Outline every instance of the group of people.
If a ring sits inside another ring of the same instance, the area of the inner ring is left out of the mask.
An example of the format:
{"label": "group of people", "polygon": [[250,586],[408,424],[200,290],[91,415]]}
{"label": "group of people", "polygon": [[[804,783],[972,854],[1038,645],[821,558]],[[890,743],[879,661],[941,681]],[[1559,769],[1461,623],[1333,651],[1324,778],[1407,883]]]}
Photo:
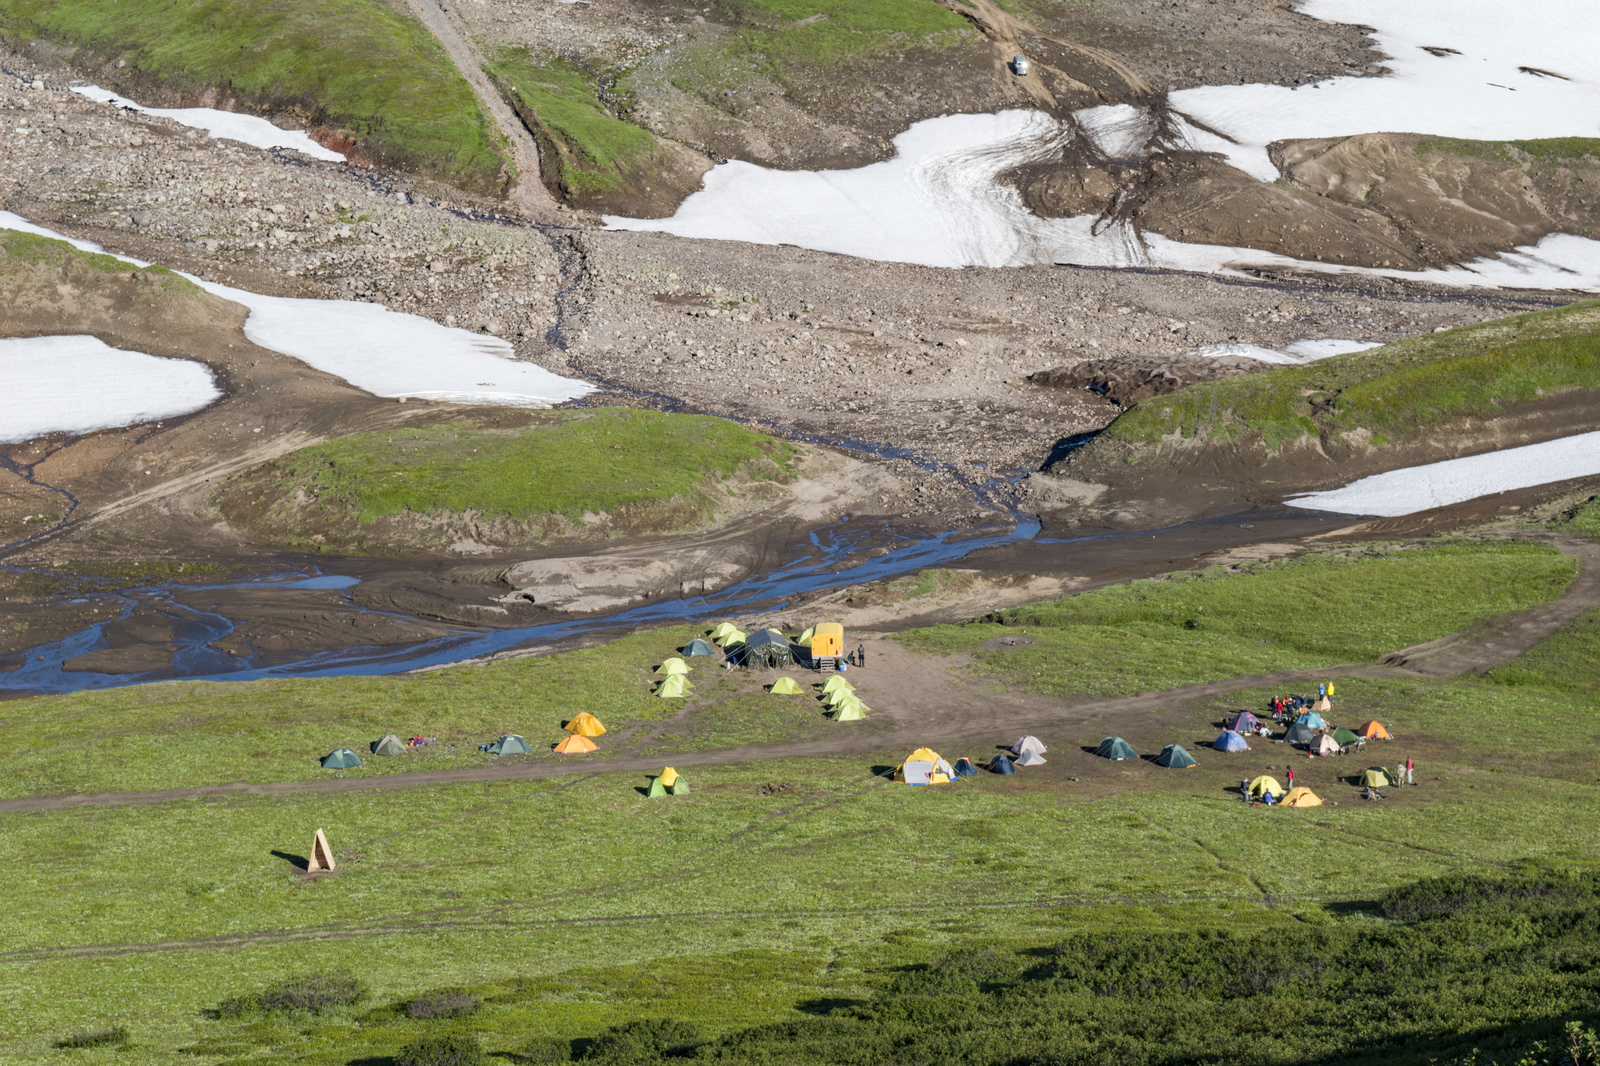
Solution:
{"label": "group of people", "polygon": [[1313,705],[1325,697],[1331,697],[1334,693],[1334,683],[1319,683],[1317,697],[1311,697],[1302,695],[1274,696],[1271,704],[1275,723],[1291,722],[1302,714],[1312,709]]}

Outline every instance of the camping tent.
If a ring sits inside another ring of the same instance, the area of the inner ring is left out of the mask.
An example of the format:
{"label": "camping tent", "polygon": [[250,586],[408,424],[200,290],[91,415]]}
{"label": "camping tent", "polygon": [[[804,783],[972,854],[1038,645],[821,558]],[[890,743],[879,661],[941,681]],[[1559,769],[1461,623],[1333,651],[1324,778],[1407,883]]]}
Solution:
{"label": "camping tent", "polygon": [[1018,739],[1012,747],[1012,751],[1020,756],[1025,750],[1032,750],[1042,754],[1048,750],[1038,738],[1032,735],[1027,735]]}
{"label": "camping tent", "polygon": [[578,734],[571,734],[554,747],[555,752],[563,754],[579,754],[592,752],[598,750],[598,746],[590,739]]}
{"label": "camping tent", "polygon": [[1360,784],[1373,787],[1391,787],[1394,782],[1383,767],[1370,767],[1362,774]]}
{"label": "camping tent", "polygon": [[667,766],[659,776],[659,778],[664,786],[670,788],[680,776],[674,768]]}
{"label": "camping tent", "polygon": [[1170,768],[1186,768],[1196,766],[1196,761],[1181,745],[1175,744],[1166,745],[1155,761],[1157,765]]}
{"label": "camping tent", "polygon": [[836,707],[843,703],[859,700],[859,696],[855,691],[848,689],[839,689],[825,695],[822,699],[823,703],[831,707]]}
{"label": "camping tent", "polygon": [[1047,761],[1036,749],[1026,748],[1013,759],[1015,765],[1023,767],[1041,765]]}
{"label": "camping tent", "polygon": [[1119,737],[1108,737],[1101,742],[1095,753],[1098,756],[1118,761],[1136,758],[1136,753],[1126,741]]}
{"label": "camping tent", "polygon": [[1284,789],[1274,778],[1264,775],[1258,777],[1250,782],[1248,788],[1250,794],[1257,797],[1269,792],[1275,797],[1281,797],[1284,793]]}
{"label": "camping tent", "polygon": [[841,674],[834,674],[823,683],[822,690],[825,694],[832,694],[842,689],[848,692],[854,691],[853,685]]}
{"label": "camping tent", "polygon": [[672,675],[663,679],[657,687],[655,695],[660,698],[683,698],[687,696],[687,683],[683,675]]}
{"label": "camping tent", "polygon": [[713,638],[714,642],[726,649],[734,645],[743,643],[747,640],[747,636],[744,632],[737,629],[730,629],[728,632]]}
{"label": "camping tent", "polygon": [[955,777],[962,778],[974,776],[977,772],[975,767],[969,759],[963,757],[958,759],[954,765]]}
{"label": "camping tent", "polygon": [[991,772],[1000,775],[1010,775],[1015,773],[1014,763],[1003,753],[995,756],[988,767]]}
{"label": "camping tent", "polygon": [[916,750],[895,770],[894,779],[912,785],[919,785],[949,783],[955,773],[950,765],[935,752],[925,747]]}
{"label": "camping tent", "polygon": [[1332,739],[1337,743],[1341,745],[1353,744],[1357,742],[1361,739],[1359,735],[1350,729],[1341,727],[1332,733]]}
{"label": "camping tent", "polygon": [[788,638],[775,629],[763,629],[749,636],[746,640],[740,663],[746,666],[756,666],[779,667],[791,665],[793,658]]}
{"label": "camping tent", "polygon": [[1310,742],[1308,750],[1310,755],[1319,756],[1329,756],[1339,754],[1340,745],[1330,736],[1324,734],[1316,737]]}
{"label": "camping tent", "polygon": [[668,795],[666,788],[659,777],[653,777],[646,792],[647,798],[662,798]]}
{"label": "camping tent", "polygon": [[661,663],[653,673],[660,675],[687,674],[690,669],[683,659],[678,657],[670,657]]}
{"label": "camping tent", "polygon": [[695,638],[682,648],[682,654],[686,657],[709,656],[713,654],[713,649],[704,639]]}
{"label": "camping tent", "polygon": [[780,677],[769,688],[770,694],[779,695],[803,695],[803,690],[798,683],[789,677]]}
{"label": "camping tent", "polygon": [[489,745],[486,750],[491,754],[499,755],[522,754],[529,753],[531,750],[522,736],[513,734],[503,735],[497,740]]}
{"label": "camping tent", "polygon": [[1288,791],[1283,800],[1284,804],[1291,807],[1310,807],[1322,805],[1322,801],[1308,788],[1300,786]]}
{"label": "camping tent", "polygon": [[1358,727],[1357,731],[1360,735],[1369,739],[1392,739],[1392,735],[1382,724],[1376,721],[1370,721]]}
{"label": "camping tent", "polygon": [[852,699],[836,706],[833,715],[833,721],[858,721],[866,717],[864,713],[868,708],[857,699]]}
{"label": "camping tent", "polygon": [[371,745],[371,750],[374,755],[387,756],[397,756],[405,754],[407,749],[402,741],[393,734],[388,734]]}
{"label": "camping tent", "polygon": [[588,712],[579,712],[564,727],[568,732],[588,737],[596,737],[604,734],[607,730],[600,721]]}
{"label": "camping tent", "polygon": [[1225,729],[1239,733],[1254,732],[1260,727],[1261,723],[1257,716],[1248,711],[1240,711],[1225,721]]}
{"label": "camping tent", "polygon": [[675,796],[684,795],[688,795],[690,791],[686,778],[680,775],[669,788],[670,793]]}
{"label": "camping tent", "polygon": [[1317,735],[1316,730],[1306,723],[1298,721],[1289,728],[1282,739],[1289,744],[1310,744]]}
{"label": "camping tent", "polygon": [[358,767],[363,765],[362,761],[353,750],[346,748],[340,748],[323,757],[320,761],[321,768],[340,769]]}
{"label": "camping tent", "polygon": [[1296,724],[1304,724],[1315,730],[1319,730],[1327,728],[1327,724],[1320,714],[1313,710],[1305,712],[1298,716],[1296,720]]}
{"label": "camping tent", "polygon": [[729,633],[738,632],[737,627],[729,622],[722,622],[712,630],[710,635],[713,642],[720,643]]}
{"label": "camping tent", "polygon": [[795,638],[794,643],[803,647],[809,647],[814,634],[814,628],[808,627]]}
{"label": "camping tent", "polygon": [[1314,712],[1327,713],[1331,713],[1331,701],[1325,694],[1313,705],[1312,709]]}
{"label": "camping tent", "polygon": [[1224,730],[1212,744],[1213,749],[1225,752],[1233,752],[1250,750],[1248,744],[1243,736],[1237,732],[1230,730]]}

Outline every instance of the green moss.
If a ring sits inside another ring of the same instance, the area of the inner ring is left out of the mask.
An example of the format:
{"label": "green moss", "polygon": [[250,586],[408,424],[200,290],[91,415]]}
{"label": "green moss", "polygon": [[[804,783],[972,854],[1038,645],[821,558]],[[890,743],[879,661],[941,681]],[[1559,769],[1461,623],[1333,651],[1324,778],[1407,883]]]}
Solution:
{"label": "green moss", "polygon": [[216,86],[259,107],[294,110],[309,122],[350,130],[369,155],[476,189],[495,189],[501,166],[497,135],[468,85],[433,38],[418,23],[373,0],[118,0],[0,0],[0,28],[9,34],[54,40],[126,59],[135,78],[153,79],[190,93]]}
{"label": "green moss", "polygon": [[1600,158],[1600,138],[1566,137],[1558,138],[1514,141],[1509,143],[1515,147],[1538,159],[1563,159]]}
{"label": "green moss", "polygon": [[[199,286],[160,264],[139,268],[109,255],[81,251],[65,241],[7,229],[0,229],[0,248],[6,261],[19,263],[31,268],[45,266],[89,269],[102,274],[127,275],[158,288],[164,294],[194,296],[202,292]],[[0,269],[4,269],[6,263],[0,263]]]}
{"label": "green moss", "polygon": [[1600,158],[1600,138],[1571,137],[1508,141],[1482,141],[1444,137],[1424,137],[1419,139],[1414,149],[1416,155],[1436,153],[1507,160],[1516,159],[1519,152],[1538,160],[1553,161],[1592,158]]}
{"label": "green moss", "polygon": [[1364,429],[1381,432],[1386,440],[1407,440],[1451,418],[1497,414],[1505,404],[1530,401],[1556,390],[1600,388],[1600,302],[1593,301],[1428,335],[1330,359],[1191,386],[1138,405],[1119,417],[1105,432],[1113,440],[1152,443],[1176,433],[1188,438],[1202,433],[1225,440],[1253,431],[1272,449],[1299,438]]}

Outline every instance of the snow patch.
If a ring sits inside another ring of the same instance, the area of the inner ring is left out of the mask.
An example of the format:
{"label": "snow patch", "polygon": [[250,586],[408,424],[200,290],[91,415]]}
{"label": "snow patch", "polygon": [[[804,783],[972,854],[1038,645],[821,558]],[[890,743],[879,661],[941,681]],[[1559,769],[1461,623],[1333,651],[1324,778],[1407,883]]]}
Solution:
{"label": "snow patch", "polygon": [[223,396],[208,367],[201,363],[112,348],[88,334],[23,338],[0,338],[0,442],[20,442],[53,433],[81,434],[109,428],[176,417],[199,410]]}
{"label": "snow patch", "polygon": [[1338,489],[1292,497],[1287,502],[1298,508],[1394,518],[1499,492],[1535,486],[1600,473],[1600,432],[1591,432],[1562,439],[1392,471],[1364,478]]}
{"label": "snow patch", "polygon": [[149,108],[97,86],[78,86],[70,90],[91,99],[154,116],[169,118],[183,125],[204,130],[212,137],[238,141],[261,149],[288,148],[324,161],[345,162],[346,157],[317,143],[304,131],[283,130],[260,117],[208,108],[181,108],[175,109]]}
{"label": "snow patch", "polygon": [[[500,338],[441,325],[425,317],[390,311],[381,305],[354,301],[301,299],[267,296],[183,275],[205,290],[249,308],[244,334],[253,342],[341,378],[360,389],[379,396],[425,398],[465,404],[546,407],[588,394],[594,387],[580,380],[559,376],[535,364],[514,359],[514,346]],[[0,210],[0,226],[64,241],[83,251],[106,254],[99,245],[67,237]],[[137,259],[114,256],[138,267],[149,265]]]}
{"label": "snow patch", "polygon": [[1226,343],[1207,345],[1195,350],[1192,354],[1207,357],[1241,356],[1275,364],[1296,364],[1316,361],[1338,355],[1366,350],[1381,346],[1377,343],[1328,338],[1293,341],[1281,350],[1250,344]]}

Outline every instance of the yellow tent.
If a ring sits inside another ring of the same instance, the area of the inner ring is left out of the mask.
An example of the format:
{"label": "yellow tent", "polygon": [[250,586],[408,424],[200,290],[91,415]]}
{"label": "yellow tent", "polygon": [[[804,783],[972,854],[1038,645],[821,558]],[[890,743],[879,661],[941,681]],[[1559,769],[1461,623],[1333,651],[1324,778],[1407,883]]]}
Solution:
{"label": "yellow tent", "polygon": [[1249,785],[1249,791],[1252,796],[1259,796],[1269,792],[1276,798],[1283,796],[1285,790],[1274,778],[1263,775],[1251,781]]}
{"label": "yellow tent", "polygon": [[903,763],[896,767],[893,780],[913,785],[938,784],[950,783],[953,773],[950,765],[935,752],[930,749],[923,747],[912,752]]}
{"label": "yellow tent", "polygon": [[833,721],[861,721],[865,716],[864,712],[869,709],[857,699],[851,699],[842,703],[835,708],[833,716]]}
{"label": "yellow tent", "polygon": [[662,662],[653,673],[660,675],[687,674],[691,669],[681,657],[671,657]]}
{"label": "yellow tent", "polygon": [[802,647],[810,645],[814,632],[813,628],[808,627],[796,637],[794,643]]}
{"label": "yellow tent", "polygon": [[673,767],[668,767],[659,775],[659,779],[663,787],[670,788],[678,778],[680,776]]}
{"label": "yellow tent", "polygon": [[836,707],[842,702],[858,699],[858,694],[852,690],[844,689],[839,689],[823,697],[823,702],[830,707]]}
{"label": "yellow tent", "polygon": [[914,751],[907,757],[906,761],[919,761],[937,762],[940,758],[939,754],[926,747],[920,747]]}
{"label": "yellow tent", "polygon": [[713,640],[725,648],[732,644],[743,643],[748,639],[747,634],[740,630],[736,629],[732,629]]}
{"label": "yellow tent", "polygon": [[780,677],[770,686],[769,693],[776,695],[802,695],[804,690],[790,677]]}
{"label": "yellow tent", "polygon": [[737,631],[737,627],[729,622],[721,623],[711,631],[711,635],[714,641],[718,641],[728,633]]}
{"label": "yellow tent", "polygon": [[1308,788],[1300,786],[1289,791],[1283,799],[1285,805],[1293,807],[1312,807],[1322,805],[1323,801]]}
{"label": "yellow tent", "polygon": [[592,715],[588,712],[580,712],[569,721],[564,727],[570,733],[588,737],[597,737],[607,732],[606,728]]}
{"label": "yellow tent", "polygon": [[557,753],[566,754],[576,754],[592,752],[598,750],[597,745],[586,737],[578,734],[571,734],[553,748]]}
{"label": "yellow tent", "polygon": [[687,696],[687,682],[684,675],[670,675],[662,680],[657,687],[655,695],[661,698],[683,698]]}
{"label": "yellow tent", "polygon": [[834,674],[822,685],[822,691],[826,694],[832,694],[842,689],[846,691],[854,691],[853,687],[843,674]]}

